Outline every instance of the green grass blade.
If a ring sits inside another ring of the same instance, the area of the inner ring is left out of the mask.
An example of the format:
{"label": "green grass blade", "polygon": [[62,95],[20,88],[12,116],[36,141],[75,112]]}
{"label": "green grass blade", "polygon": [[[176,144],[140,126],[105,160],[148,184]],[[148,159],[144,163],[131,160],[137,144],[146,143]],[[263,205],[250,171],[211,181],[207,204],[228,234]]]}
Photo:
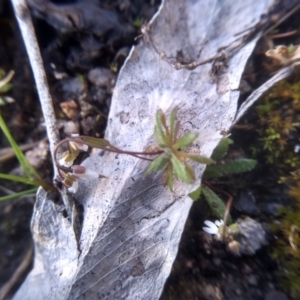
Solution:
{"label": "green grass blade", "polygon": [[39,179],[39,176],[35,169],[33,168],[19,147],[15,141],[10,133],[8,128],[6,125],[4,120],[0,113],[0,127],[5,135],[14,151],[17,158],[24,172],[28,178],[32,178]]}
{"label": "green grass blade", "polygon": [[37,187],[41,185],[41,183],[37,181],[33,180],[29,178],[23,177],[12,175],[0,173],[0,179],[10,180],[11,181],[20,182],[31,185],[36,186],[38,186]]}
{"label": "green grass blade", "polygon": [[32,194],[35,194],[37,190],[37,188],[32,188],[34,189],[30,189],[22,192],[11,194],[13,195],[9,195],[0,197],[0,202],[2,202],[15,199],[24,196]]}

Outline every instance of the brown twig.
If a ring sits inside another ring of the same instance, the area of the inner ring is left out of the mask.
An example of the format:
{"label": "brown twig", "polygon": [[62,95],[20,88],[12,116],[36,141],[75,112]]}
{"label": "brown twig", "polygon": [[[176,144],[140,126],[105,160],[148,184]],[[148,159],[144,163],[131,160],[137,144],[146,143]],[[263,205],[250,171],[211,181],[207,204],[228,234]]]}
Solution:
{"label": "brown twig", "polygon": [[[0,163],[2,163],[6,161],[15,157],[15,153],[13,149],[9,147],[10,148],[7,148],[0,150]],[[44,141],[48,139],[46,138],[45,138],[40,141],[38,141],[23,145],[22,145],[18,147],[22,150],[20,151],[26,151],[31,149],[39,144],[39,143]]]}
{"label": "brown twig", "polygon": [[289,32],[283,33],[281,33],[269,35],[266,37],[273,39],[278,39],[292,36],[297,34],[298,31],[296,30],[294,30]]}

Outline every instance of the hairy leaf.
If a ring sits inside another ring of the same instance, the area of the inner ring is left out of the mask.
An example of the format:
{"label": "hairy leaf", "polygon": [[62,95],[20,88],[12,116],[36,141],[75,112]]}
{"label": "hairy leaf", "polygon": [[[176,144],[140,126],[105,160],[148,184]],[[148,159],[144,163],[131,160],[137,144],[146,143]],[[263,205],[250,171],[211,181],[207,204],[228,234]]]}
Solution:
{"label": "hairy leaf", "polygon": [[167,142],[166,136],[165,136],[164,132],[163,132],[161,127],[160,127],[156,124],[154,128],[154,135],[156,140],[159,145],[159,146],[164,147],[166,146]]}
{"label": "hairy leaf", "polygon": [[222,138],[219,143],[216,148],[215,148],[211,157],[213,159],[217,161],[218,160],[219,160],[227,153],[229,145],[233,143],[233,141],[231,139],[227,138]]}
{"label": "hairy leaf", "polygon": [[174,140],[175,141],[176,136],[176,132],[175,128],[176,124],[177,108],[176,106],[172,111],[170,117],[170,138],[172,138],[171,144]]}
{"label": "hairy leaf", "polygon": [[178,150],[178,149],[186,147],[190,145],[197,139],[198,135],[199,134],[195,133],[190,132],[179,138],[179,139],[173,146],[174,149]]}
{"label": "hairy leaf", "polygon": [[[158,110],[156,114],[156,124],[154,130],[155,137],[159,145],[163,145],[167,144],[166,134],[165,133],[163,129],[163,123],[166,123],[165,122],[165,118],[164,113],[160,110]],[[163,121],[164,119],[164,122]]]}
{"label": "hairy leaf", "polygon": [[170,159],[170,154],[166,153],[164,153],[160,155],[155,159],[151,163],[148,168],[146,172],[146,176],[147,175],[152,172],[156,172],[161,170],[165,168]]}
{"label": "hairy leaf", "polygon": [[215,161],[210,158],[199,155],[191,154],[184,152],[182,153],[181,154],[199,163],[203,164],[207,164],[207,165],[215,163]]}
{"label": "hairy leaf", "polygon": [[195,201],[198,200],[201,194],[201,185],[200,187],[188,195],[191,199]]}
{"label": "hairy leaf", "polygon": [[[202,187],[202,195],[203,193],[205,199],[211,210],[213,215],[218,219],[223,219],[226,208],[226,206],[219,196],[213,192],[210,188],[204,185]],[[228,223],[232,223],[232,220],[230,214],[228,217]]]}
{"label": "hairy leaf", "polygon": [[174,155],[171,156],[171,160],[174,170],[174,171],[177,177],[183,180],[184,182],[189,183],[193,183],[194,179],[191,173],[189,171],[191,170],[187,170],[186,165],[182,162]]}
{"label": "hairy leaf", "polygon": [[82,140],[84,142],[89,143],[87,144],[91,147],[100,148],[104,148],[108,146],[110,146],[110,142],[104,139],[97,138],[85,136],[81,137],[80,136],[80,140]]}
{"label": "hairy leaf", "polygon": [[211,165],[207,167],[203,176],[206,179],[210,178],[214,178],[229,174],[235,174],[250,171],[256,166],[257,162],[256,160],[248,159],[239,159],[231,161],[230,161],[223,164]]}

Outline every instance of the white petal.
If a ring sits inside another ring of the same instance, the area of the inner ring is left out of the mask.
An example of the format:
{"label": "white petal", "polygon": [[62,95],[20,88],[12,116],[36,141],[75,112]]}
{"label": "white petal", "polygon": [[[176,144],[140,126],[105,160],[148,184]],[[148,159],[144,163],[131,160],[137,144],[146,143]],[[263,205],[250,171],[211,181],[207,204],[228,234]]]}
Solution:
{"label": "white petal", "polygon": [[88,151],[88,147],[87,145],[80,142],[70,141],[69,143],[72,148],[76,150],[76,149],[84,151]]}
{"label": "white petal", "polygon": [[215,224],[219,227],[224,224],[224,221],[222,220],[217,220],[216,219]]}
{"label": "white petal", "polygon": [[208,220],[205,220],[204,223],[206,225],[209,227],[215,227],[216,225],[212,222]]}
{"label": "white petal", "polygon": [[212,228],[206,227],[201,228],[206,232],[213,235],[214,234],[216,234],[216,230]]}
{"label": "white petal", "polygon": [[75,194],[77,192],[78,188],[78,180],[75,180],[70,188],[68,188],[68,191],[71,193]]}
{"label": "white petal", "polygon": [[87,169],[85,173],[79,174],[75,173],[77,174],[73,174],[77,177],[85,179],[90,179],[99,178],[99,174],[96,172],[92,170]]}
{"label": "white petal", "polygon": [[65,158],[61,158],[59,161],[59,165],[67,167],[71,167],[73,165],[73,161],[66,161]]}
{"label": "white petal", "polygon": [[79,145],[81,144],[76,144],[78,149],[86,152],[88,151],[88,145],[84,144]]}
{"label": "white petal", "polygon": [[207,227],[203,227],[203,230],[208,233],[211,234],[217,234],[218,232],[218,228],[215,223],[212,222],[208,220],[207,220],[203,222],[205,223],[205,225],[209,226]]}

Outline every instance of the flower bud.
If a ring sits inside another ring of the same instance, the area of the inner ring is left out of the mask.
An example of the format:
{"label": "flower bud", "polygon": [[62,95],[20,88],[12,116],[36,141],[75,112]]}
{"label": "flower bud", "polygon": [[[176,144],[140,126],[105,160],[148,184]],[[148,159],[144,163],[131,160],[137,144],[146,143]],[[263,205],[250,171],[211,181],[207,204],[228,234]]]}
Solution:
{"label": "flower bud", "polygon": [[228,248],[231,253],[237,256],[241,255],[240,254],[240,246],[239,242],[238,242],[234,240],[230,242],[227,245]]}
{"label": "flower bud", "polygon": [[83,166],[79,165],[75,165],[71,167],[73,171],[73,174],[85,174],[86,172],[86,168]]}

